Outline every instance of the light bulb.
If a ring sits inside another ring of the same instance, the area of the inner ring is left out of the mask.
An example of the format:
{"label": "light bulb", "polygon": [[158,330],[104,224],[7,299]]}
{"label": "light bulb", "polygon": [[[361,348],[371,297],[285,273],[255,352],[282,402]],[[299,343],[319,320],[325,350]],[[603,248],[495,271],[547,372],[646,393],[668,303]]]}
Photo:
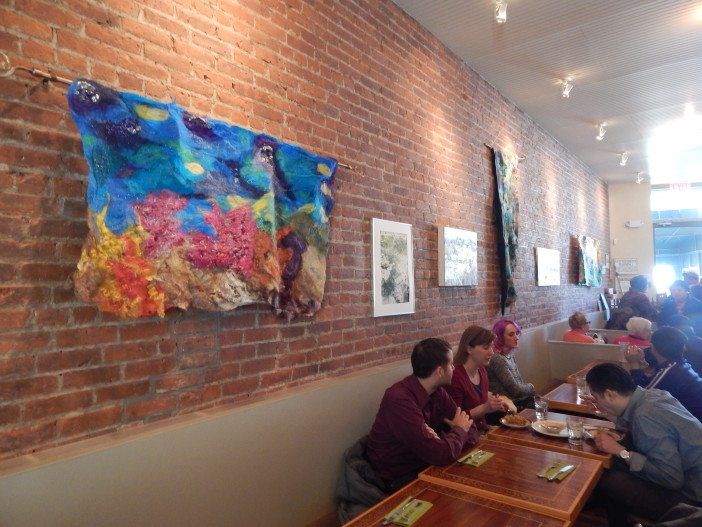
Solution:
{"label": "light bulb", "polygon": [[625,166],[628,160],[629,155],[628,152],[625,151],[620,154],[620,163],[619,161],[620,166]]}
{"label": "light bulb", "polygon": [[599,131],[597,137],[596,135],[596,139],[597,141],[601,141],[603,140],[607,130],[606,129],[606,125],[603,123],[599,125]]}
{"label": "light bulb", "polygon": [[495,21],[499,24],[505,24],[507,17],[506,11],[507,7],[507,2],[497,1],[495,8]]}
{"label": "light bulb", "polygon": [[567,79],[563,81],[562,96],[565,98],[569,98],[571,90],[573,89],[573,84]]}

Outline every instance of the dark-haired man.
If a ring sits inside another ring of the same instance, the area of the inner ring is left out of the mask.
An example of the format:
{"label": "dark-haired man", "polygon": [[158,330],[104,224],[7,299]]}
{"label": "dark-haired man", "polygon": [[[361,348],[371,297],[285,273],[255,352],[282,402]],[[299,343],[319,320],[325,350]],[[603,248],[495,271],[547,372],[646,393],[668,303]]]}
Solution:
{"label": "dark-haired man", "polygon": [[430,338],[421,341],[414,347],[411,358],[413,373],[386,390],[374,423],[370,432],[366,450],[366,456],[379,477],[392,489],[398,488],[415,478],[420,470],[431,464],[444,465],[455,461],[465,446],[475,444],[479,438],[479,433],[468,415],[459,408],[443,388],[451,382],[453,371],[453,351],[444,339]]}
{"label": "dark-haired man", "polygon": [[645,388],[654,388],[667,391],[681,403],[693,416],[702,422],[702,379],[684,357],[685,348],[688,338],[682,331],[673,327],[664,326],[653,333],[651,339],[652,346],[647,352],[647,362],[652,366],[651,371],[642,369],[644,365],[640,360],[641,355],[632,355],[626,356],[633,368],[630,373],[636,384]]}
{"label": "dark-haired man", "polygon": [[606,505],[610,527],[626,526],[627,511],[654,520],[678,503],[687,502],[699,505],[702,501],[702,423],[695,418],[673,397],[665,391],[637,387],[628,372],[618,365],[608,363],[597,365],[589,371],[586,378],[594,401],[601,411],[616,417],[616,428],[627,432],[631,448],[627,449],[608,434],[597,434],[595,443],[600,450],[617,456],[620,460],[604,473],[594,495]]}

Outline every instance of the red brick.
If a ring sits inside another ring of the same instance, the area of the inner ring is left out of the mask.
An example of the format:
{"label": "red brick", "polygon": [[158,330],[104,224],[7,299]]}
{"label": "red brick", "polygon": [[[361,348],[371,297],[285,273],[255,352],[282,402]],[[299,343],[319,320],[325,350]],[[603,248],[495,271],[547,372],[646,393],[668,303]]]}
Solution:
{"label": "red brick", "polygon": [[149,391],[149,381],[139,381],[122,384],[117,384],[110,386],[95,389],[96,402],[99,403],[115,400],[126,400],[133,397],[138,397],[147,394]]}
{"label": "red brick", "polygon": [[174,365],[174,362],[172,358],[159,358],[148,360],[130,363],[125,366],[124,375],[126,379],[131,379],[140,378],[163,374],[173,369]]}
{"label": "red brick", "polygon": [[54,376],[44,376],[42,377],[35,377],[9,381],[0,382],[0,398],[6,400],[10,400],[52,393],[58,388],[58,379]]}
{"label": "red brick", "polygon": [[178,399],[174,396],[164,396],[138,402],[127,405],[125,412],[125,417],[128,419],[133,419],[160,414],[172,414],[177,404]]}
{"label": "red brick", "polygon": [[157,392],[165,392],[177,390],[187,387],[195,386],[201,383],[203,377],[201,372],[197,371],[198,372],[183,372],[168,374],[155,382],[155,387]]}
{"label": "red brick", "polygon": [[258,386],[259,382],[257,377],[249,377],[247,378],[238,379],[227,383],[222,384],[222,392],[224,396],[230,396],[253,392]]}
{"label": "red brick", "polygon": [[20,413],[20,405],[16,404],[7,404],[3,405],[0,405],[0,426],[10,423],[19,421]]}
{"label": "red brick", "polygon": [[[0,330],[15,329],[25,326],[30,314],[30,311],[11,310],[0,310]],[[2,269],[2,265],[0,265],[0,270]]]}
{"label": "red brick", "polygon": [[60,348],[66,348],[89,345],[108,343],[117,341],[118,333],[117,327],[113,326],[104,326],[102,327],[88,327],[63,330],[56,333],[56,345]]}
{"label": "red brick", "polygon": [[[218,400],[222,397],[222,390],[220,386],[216,385],[213,385],[186,391],[179,395],[179,400],[181,408],[185,408],[195,406],[202,406],[203,404]],[[0,412],[2,411],[0,406]]]}
{"label": "red brick", "polygon": [[142,359],[156,355],[158,351],[158,343],[150,342],[139,343],[117,344],[103,347],[102,351],[104,362],[120,362],[138,359]]}
{"label": "red brick", "polygon": [[32,372],[34,368],[34,356],[30,355],[31,356],[17,356],[7,359],[0,359],[0,378],[7,378],[11,376],[26,376]]}
{"label": "red brick", "polygon": [[167,323],[163,321],[157,321],[155,322],[130,325],[120,328],[120,337],[121,341],[141,340],[150,339],[156,337],[162,337],[167,335],[169,331]]}
{"label": "red brick", "polygon": [[46,443],[50,441],[56,437],[57,431],[56,422],[49,422],[51,423],[35,424],[0,431],[0,453],[6,454],[12,452],[19,453],[29,451],[32,447]]}
{"label": "red brick", "polygon": [[78,349],[67,351],[52,352],[40,354],[37,358],[37,370],[40,372],[49,372],[65,370],[73,368],[83,368],[87,366],[94,366],[101,363],[100,350],[96,348],[89,348],[87,349]]}
{"label": "red brick", "polygon": [[120,379],[120,368],[117,366],[106,366],[94,368],[72,371],[63,374],[62,388],[77,388],[99,384],[111,383]]}
{"label": "red brick", "polygon": [[241,367],[242,375],[249,375],[271,370],[274,369],[276,361],[275,357],[266,357],[268,358],[257,359],[246,361],[241,363]]}
{"label": "red brick", "polygon": [[84,434],[89,431],[94,432],[101,429],[117,425],[121,421],[122,411],[121,406],[111,406],[93,412],[87,413],[73,417],[66,417],[58,421],[59,433],[61,437],[67,437]]}
{"label": "red brick", "polygon": [[210,351],[206,352],[192,353],[191,354],[183,355],[179,358],[178,365],[180,369],[187,369],[200,368],[204,366],[214,365],[217,361],[217,353]]}
{"label": "red brick", "polygon": [[55,416],[71,412],[79,409],[89,407],[92,403],[92,392],[87,391],[59,395],[49,398],[30,401],[25,405],[24,416],[25,420],[35,420],[50,416]]}
{"label": "red brick", "polygon": [[22,333],[20,334],[12,334],[0,335],[0,354],[7,353],[17,354],[37,351],[47,346],[50,340],[50,335],[45,333]]}

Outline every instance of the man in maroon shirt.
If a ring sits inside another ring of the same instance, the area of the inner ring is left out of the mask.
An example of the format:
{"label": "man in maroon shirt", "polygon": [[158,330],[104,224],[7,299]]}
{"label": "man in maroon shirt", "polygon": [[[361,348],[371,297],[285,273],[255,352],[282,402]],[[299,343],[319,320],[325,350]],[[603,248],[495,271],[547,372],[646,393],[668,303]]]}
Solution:
{"label": "man in maroon shirt", "polygon": [[464,447],[477,443],[480,434],[468,415],[458,407],[442,386],[450,384],[453,372],[453,351],[444,339],[430,338],[420,342],[414,347],[411,358],[413,374],[407,377],[386,390],[368,440],[366,455],[377,474],[391,489],[396,489],[414,479],[420,470],[431,464],[445,465],[457,460]]}

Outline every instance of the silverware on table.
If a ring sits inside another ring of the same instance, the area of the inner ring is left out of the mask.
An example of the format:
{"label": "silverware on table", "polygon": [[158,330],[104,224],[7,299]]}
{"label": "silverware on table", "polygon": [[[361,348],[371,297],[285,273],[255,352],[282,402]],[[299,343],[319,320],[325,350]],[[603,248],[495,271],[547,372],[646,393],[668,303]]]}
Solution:
{"label": "silverware on table", "polygon": [[416,502],[416,497],[411,497],[400,509],[392,513],[392,514],[382,521],[382,525],[389,525],[399,517],[401,517],[403,512],[414,502]]}
{"label": "silverware on table", "polygon": [[562,467],[561,467],[554,473],[550,475],[547,479],[548,481],[552,481],[556,479],[558,476],[575,468],[575,465],[571,464],[569,464]]}

